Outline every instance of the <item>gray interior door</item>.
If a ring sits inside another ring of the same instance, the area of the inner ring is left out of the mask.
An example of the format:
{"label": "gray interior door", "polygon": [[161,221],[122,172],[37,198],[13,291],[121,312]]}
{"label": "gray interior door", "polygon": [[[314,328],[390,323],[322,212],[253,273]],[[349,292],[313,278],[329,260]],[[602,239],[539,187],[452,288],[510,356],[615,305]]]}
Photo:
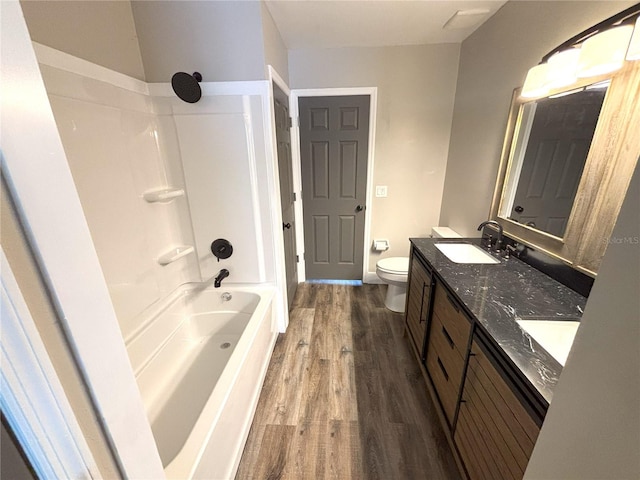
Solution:
{"label": "gray interior door", "polygon": [[519,180],[511,217],[521,223],[526,224],[559,237],[563,237],[582,173],[605,95],[604,90],[589,90],[562,97],[538,101]]}
{"label": "gray interior door", "polygon": [[298,285],[294,207],[295,198],[293,182],[290,134],[290,120],[287,96],[274,84],[274,103],[279,176],[283,229],[285,256],[288,303],[291,306]]}
{"label": "gray interior door", "polygon": [[304,215],[305,259],[306,277],[310,279],[362,279],[364,230],[368,148],[370,96],[301,97],[299,101],[302,185]]}

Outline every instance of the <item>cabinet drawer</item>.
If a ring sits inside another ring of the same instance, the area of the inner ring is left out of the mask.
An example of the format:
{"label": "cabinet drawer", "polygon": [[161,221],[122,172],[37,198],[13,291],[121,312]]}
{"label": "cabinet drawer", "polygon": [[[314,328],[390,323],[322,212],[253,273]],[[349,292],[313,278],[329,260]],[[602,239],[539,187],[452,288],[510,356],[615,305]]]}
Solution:
{"label": "cabinet drawer", "polygon": [[460,352],[451,342],[447,331],[438,317],[434,316],[431,323],[428,350],[435,350],[437,354],[443,363],[449,377],[455,386],[459,386],[462,381],[462,377],[464,366],[464,353]]}
{"label": "cabinet drawer", "polygon": [[454,376],[455,372],[450,372],[447,363],[447,357],[439,352],[437,345],[430,342],[429,347],[427,351],[426,366],[436,391],[445,414],[450,424],[453,422],[460,386],[461,375]]}
{"label": "cabinet drawer", "polygon": [[539,431],[538,427],[505,381],[496,370],[478,344],[474,342],[467,372],[454,439],[471,479],[522,479],[525,470]]}
{"label": "cabinet drawer", "polygon": [[439,282],[436,286],[434,304],[434,316],[437,316],[446,330],[454,346],[460,353],[464,357],[467,347],[471,331],[471,323],[460,309],[456,302],[451,298],[446,289]]}

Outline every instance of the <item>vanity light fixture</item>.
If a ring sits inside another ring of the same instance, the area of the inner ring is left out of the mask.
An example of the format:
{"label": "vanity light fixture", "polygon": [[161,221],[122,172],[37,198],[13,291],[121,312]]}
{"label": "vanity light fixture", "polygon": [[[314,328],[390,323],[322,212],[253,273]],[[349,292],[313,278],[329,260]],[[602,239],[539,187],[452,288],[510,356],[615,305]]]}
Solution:
{"label": "vanity light fixture", "polygon": [[631,39],[627,53],[626,59],[630,61],[640,60],[640,17],[637,18],[635,25],[634,32]]}
{"label": "vanity light fixture", "polygon": [[521,96],[525,98],[534,98],[546,95],[549,91],[549,87],[547,79],[548,77],[549,65],[546,63],[541,63],[529,69],[522,89]]}
{"label": "vanity light fixture", "polygon": [[591,77],[613,72],[623,66],[625,60],[640,60],[640,2],[574,36],[545,55],[539,64],[531,68],[527,74],[521,93],[523,98],[533,98],[545,96],[549,91],[571,85],[579,78]]}
{"label": "vanity light fixture", "polygon": [[622,25],[600,32],[584,41],[578,63],[578,77],[590,77],[610,73],[620,69],[623,65],[633,30],[633,25]]}
{"label": "vanity light fixture", "polygon": [[550,89],[564,87],[573,84],[577,79],[577,73],[578,61],[581,55],[581,48],[572,47],[552,55],[547,62],[549,66],[547,78],[548,85]]}

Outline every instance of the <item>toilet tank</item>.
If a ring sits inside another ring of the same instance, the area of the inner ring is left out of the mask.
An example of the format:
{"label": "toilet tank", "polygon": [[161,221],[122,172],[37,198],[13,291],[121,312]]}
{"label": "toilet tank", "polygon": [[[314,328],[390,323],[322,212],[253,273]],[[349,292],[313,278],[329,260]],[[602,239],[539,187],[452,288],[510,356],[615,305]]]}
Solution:
{"label": "toilet tank", "polygon": [[434,238],[461,238],[461,235],[456,232],[448,227],[437,226],[432,228],[432,232],[431,236]]}

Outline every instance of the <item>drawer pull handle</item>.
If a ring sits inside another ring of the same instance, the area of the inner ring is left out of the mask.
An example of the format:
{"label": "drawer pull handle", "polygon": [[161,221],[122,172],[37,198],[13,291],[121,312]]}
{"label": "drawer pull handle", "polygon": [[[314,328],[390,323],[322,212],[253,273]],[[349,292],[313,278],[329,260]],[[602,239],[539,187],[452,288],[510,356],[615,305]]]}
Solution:
{"label": "drawer pull handle", "polygon": [[447,298],[449,302],[458,313],[460,312],[460,309],[458,305],[448,293],[447,294]]}
{"label": "drawer pull handle", "polygon": [[452,349],[455,347],[455,344],[453,340],[448,332],[444,326],[442,328],[442,332],[445,338],[449,344]]}
{"label": "drawer pull handle", "polygon": [[449,376],[446,370],[439,357],[437,358],[437,362],[444,376],[446,381],[450,380],[449,379]]}

